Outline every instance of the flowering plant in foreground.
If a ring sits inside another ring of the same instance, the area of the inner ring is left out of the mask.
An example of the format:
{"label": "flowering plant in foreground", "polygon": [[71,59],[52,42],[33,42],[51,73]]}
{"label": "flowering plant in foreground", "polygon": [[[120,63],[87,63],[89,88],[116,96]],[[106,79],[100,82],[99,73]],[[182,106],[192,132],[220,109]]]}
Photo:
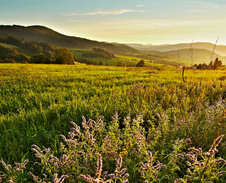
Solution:
{"label": "flowering plant in foreground", "polygon": [[142,182],[200,182],[205,182],[209,181],[224,182],[225,164],[225,160],[215,156],[218,147],[223,138],[223,135],[219,136],[213,143],[208,152],[203,152],[202,148],[188,147],[188,139],[179,139],[171,141],[170,148],[155,151],[155,147],[156,143],[160,143],[164,145],[164,141],[157,141],[161,135],[161,129],[158,135],[152,136],[153,130],[146,131],[143,124],[143,116],[139,115],[136,119],[131,120],[130,115],[121,122],[116,112],[112,121],[107,124],[102,121],[102,116],[97,119],[97,121],[91,120],[87,121],[84,116],[81,127],[72,121],[71,123],[73,127],[67,136],[61,135],[63,141],[58,149],[54,151],[49,148],[43,147],[41,148],[36,145],[31,146],[37,160],[36,164],[40,165],[40,174],[25,171],[25,166],[29,160],[26,160],[22,163],[17,163],[13,168],[2,161],[1,162],[5,169],[5,172],[0,172],[0,182],[4,180],[10,182],[29,182],[23,175],[28,173],[34,182],[44,183],[51,182],[55,183],[70,182],[111,183]]}
{"label": "flowering plant in foreground", "polygon": [[5,169],[5,173],[3,174],[2,175],[0,171],[0,182],[4,181],[2,180],[7,178],[8,182],[13,183],[14,181],[19,182],[20,182],[25,179],[24,178],[26,173],[25,172],[27,162],[28,164],[28,159],[27,159],[22,163],[18,163],[16,162],[13,168],[10,164],[7,165],[4,161],[0,161],[1,165],[2,164]]}
{"label": "flowering plant in foreground", "polygon": [[127,168],[122,168],[122,156],[120,156],[117,162],[117,165],[115,170],[114,173],[109,173],[106,171],[105,170],[102,174],[102,165],[103,167],[102,161],[102,157],[103,156],[99,155],[99,160],[98,158],[97,165],[96,178],[91,177],[89,174],[85,175],[80,175],[81,178],[87,182],[104,183],[118,182],[117,181],[117,180],[121,182],[126,183],[128,182],[127,178],[129,175],[130,174],[126,173]]}

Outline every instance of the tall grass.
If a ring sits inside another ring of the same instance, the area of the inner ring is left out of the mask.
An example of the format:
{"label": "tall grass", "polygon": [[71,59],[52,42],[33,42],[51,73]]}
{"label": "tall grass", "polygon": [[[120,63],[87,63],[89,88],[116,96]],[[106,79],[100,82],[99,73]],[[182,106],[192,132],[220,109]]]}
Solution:
{"label": "tall grass", "polygon": [[[151,147],[157,151],[161,152],[158,156],[162,158],[171,151],[172,143],[176,140],[190,138],[193,146],[197,147],[201,147],[203,151],[207,151],[215,138],[222,134],[225,134],[225,120],[224,111],[226,103],[225,100],[226,84],[226,80],[218,79],[225,76],[225,71],[186,71],[185,75],[186,79],[186,84],[181,80],[181,69],[163,68],[160,71],[152,68],[137,68],[86,66],[82,65],[67,66],[0,64],[0,158],[9,163],[18,162],[22,160],[29,159],[28,165],[34,163],[35,159],[31,151],[31,145],[35,144],[41,147],[42,145],[57,150],[61,141],[59,134],[66,134],[71,127],[69,121],[75,121],[79,126],[82,114],[88,118],[96,119],[102,114],[104,117],[103,121],[110,122],[113,115],[117,111],[120,117],[119,122],[120,129],[124,129],[123,118],[129,114],[132,119],[138,114],[143,113],[143,127],[145,132],[149,132],[149,139],[154,139],[155,143]],[[218,155],[225,157],[225,148],[220,146]]]}

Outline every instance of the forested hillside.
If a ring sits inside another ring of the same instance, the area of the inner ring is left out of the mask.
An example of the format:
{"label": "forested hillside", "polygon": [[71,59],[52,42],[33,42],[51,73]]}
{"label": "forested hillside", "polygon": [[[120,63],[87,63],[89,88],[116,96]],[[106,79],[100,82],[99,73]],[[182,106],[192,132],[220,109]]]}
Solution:
{"label": "forested hillside", "polygon": [[52,44],[56,46],[72,49],[91,49],[95,47],[103,48],[115,53],[121,54],[130,53],[138,53],[140,52],[133,48],[123,44],[112,43],[100,42],[86,39],[77,37],[67,36],[59,33],[53,30],[43,26],[30,26],[26,27],[17,25],[9,26],[0,25],[0,37],[4,37],[5,38],[9,36],[12,36],[21,39],[25,39],[25,40],[42,42]]}
{"label": "forested hillside", "polygon": [[55,64],[73,64],[74,62],[74,58],[70,51],[67,49],[58,47],[45,43],[26,41],[22,39],[18,39],[10,36],[11,37],[4,38],[0,38],[0,43],[2,43],[0,46],[0,62],[5,63],[16,63],[14,62],[23,63],[36,63]]}

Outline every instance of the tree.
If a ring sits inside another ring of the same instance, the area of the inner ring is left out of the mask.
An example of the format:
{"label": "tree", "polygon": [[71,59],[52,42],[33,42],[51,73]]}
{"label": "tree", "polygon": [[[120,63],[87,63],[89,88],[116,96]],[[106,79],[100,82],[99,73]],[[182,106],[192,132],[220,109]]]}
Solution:
{"label": "tree", "polygon": [[209,69],[213,69],[213,61],[211,61],[208,66]]}
{"label": "tree", "polygon": [[103,65],[103,61],[99,61],[98,65]]}
{"label": "tree", "polygon": [[51,63],[50,59],[49,59],[45,56],[43,56],[45,55],[41,53],[38,55],[32,56],[30,59],[30,63],[34,63],[45,64],[50,64]]}
{"label": "tree", "polygon": [[58,49],[56,55],[56,59],[55,63],[58,64],[72,64],[73,66],[74,62],[74,58],[72,54],[69,50],[65,48],[60,48],[62,49]]}
{"label": "tree", "polygon": [[213,67],[213,69],[217,69],[217,67],[221,67],[222,65],[222,61],[217,58],[219,57],[217,57],[214,62]]}
{"label": "tree", "polygon": [[143,59],[139,61],[136,65],[136,67],[144,67],[145,65],[145,63]]}

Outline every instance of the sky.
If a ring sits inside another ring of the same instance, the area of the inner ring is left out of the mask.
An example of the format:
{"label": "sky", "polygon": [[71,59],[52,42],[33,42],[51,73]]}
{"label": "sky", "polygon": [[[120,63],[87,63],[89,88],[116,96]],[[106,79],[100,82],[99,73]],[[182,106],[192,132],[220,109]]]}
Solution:
{"label": "sky", "polygon": [[94,40],[111,42],[128,43],[155,44],[172,44],[186,42],[209,42],[214,43],[219,36],[218,44],[226,44],[226,0],[0,0],[0,25],[22,25],[26,26],[33,25],[41,25],[46,26],[59,32],[68,35],[81,37]]}

